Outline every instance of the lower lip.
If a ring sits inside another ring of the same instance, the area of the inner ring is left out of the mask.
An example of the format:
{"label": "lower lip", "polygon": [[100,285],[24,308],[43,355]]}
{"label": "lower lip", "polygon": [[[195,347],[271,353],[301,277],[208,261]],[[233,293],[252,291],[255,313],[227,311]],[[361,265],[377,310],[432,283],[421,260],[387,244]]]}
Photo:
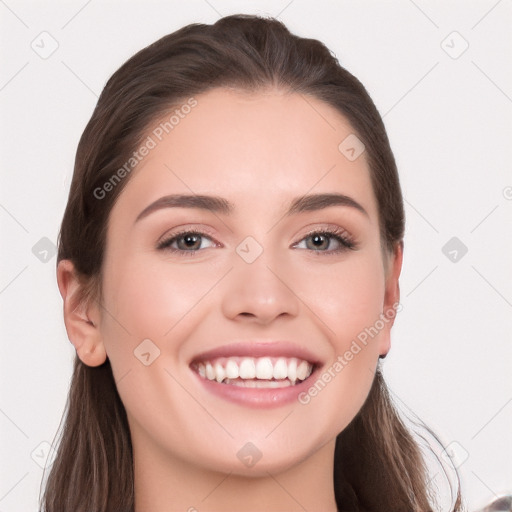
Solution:
{"label": "lower lip", "polygon": [[234,403],[254,408],[272,408],[282,406],[298,400],[298,395],[308,389],[314,380],[317,370],[313,371],[307,379],[297,384],[281,388],[248,388],[240,386],[219,383],[215,380],[209,380],[202,377],[192,369],[193,372],[207,390],[212,393]]}

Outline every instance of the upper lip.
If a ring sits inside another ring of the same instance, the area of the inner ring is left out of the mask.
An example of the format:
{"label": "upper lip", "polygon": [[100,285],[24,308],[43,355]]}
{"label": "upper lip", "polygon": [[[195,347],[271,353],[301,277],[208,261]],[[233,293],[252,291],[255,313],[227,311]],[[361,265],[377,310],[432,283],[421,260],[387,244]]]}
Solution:
{"label": "upper lip", "polygon": [[235,342],[220,346],[201,353],[193,357],[191,363],[206,361],[221,357],[263,357],[265,356],[295,358],[304,360],[314,365],[322,364],[319,358],[309,350],[291,341],[277,341],[271,340],[261,341],[250,340]]}

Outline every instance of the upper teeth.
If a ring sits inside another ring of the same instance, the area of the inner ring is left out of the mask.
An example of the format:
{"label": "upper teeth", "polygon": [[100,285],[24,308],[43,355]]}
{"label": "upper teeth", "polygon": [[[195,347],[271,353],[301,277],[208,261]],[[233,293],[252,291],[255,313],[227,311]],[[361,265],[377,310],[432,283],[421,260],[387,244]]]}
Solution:
{"label": "upper teeth", "polygon": [[210,361],[196,363],[197,372],[202,376],[210,380],[215,380],[220,383],[226,380],[229,382],[234,379],[247,379],[276,380],[289,379],[293,385],[298,380],[303,381],[312,373],[313,365],[307,361],[294,358],[287,358],[281,357],[277,358],[265,357],[258,358],[244,357],[232,357],[228,358],[220,358]]}

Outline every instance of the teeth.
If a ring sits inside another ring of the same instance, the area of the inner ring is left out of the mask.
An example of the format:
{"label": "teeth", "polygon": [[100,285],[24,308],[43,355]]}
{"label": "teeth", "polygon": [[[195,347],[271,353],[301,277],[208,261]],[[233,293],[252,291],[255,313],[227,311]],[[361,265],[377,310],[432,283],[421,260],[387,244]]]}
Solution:
{"label": "teeth", "polygon": [[219,358],[213,361],[201,362],[196,365],[197,372],[204,378],[227,384],[246,387],[285,387],[307,379],[312,372],[314,366],[307,361],[294,358],[278,358],[264,357],[258,358],[242,357],[233,357],[231,358]]}
{"label": "teeth", "polygon": [[287,379],[279,381],[269,380],[259,380],[253,379],[249,380],[237,379],[235,380],[227,379],[223,382],[226,384],[233,385],[241,387],[260,388],[276,388],[287,387],[291,386],[291,382]]}
{"label": "teeth", "polygon": [[261,358],[257,360],[256,367],[256,377],[259,379],[263,379],[268,380],[272,379],[273,375],[273,366],[270,358],[266,357],[265,358]]}
{"label": "teeth", "polygon": [[229,380],[230,379],[235,379],[239,377],[239,368],[236,362],[232,360],[228,360],[227,364],[226,365],[226,374]]}
{"label": "teeth", "polygon": [[293,385],[297,379],[297,360],[293,357],[288,364],[288,377],[292,383]]}
{"label": "teeth", "polygon": [[206,365],[205,370],[206,376],[208,380],[214,380],[215,378],[215,371],[211,363],[207,362]]}
{"label": "teeth", "polygon": [[311,373],[310,366],[307,362],[308,361],[301,361],[297,368],[297,379],[300,380],[305,380],[309,375]]}
{"label": "teeth", "polygon": [[274,366],[273,373],[274,380],[275,379],[283,379],[287,378],[288,374],[288,371],[286,359],[282,358],[279,358]]}
{"label": "teeth", "polygon": [[226,373],[224,368],[220,363],[216,363],[214,367],[215,368],[216,378],[217,382],[222,382],[226,376]]}
{"label": "teeth", "polygon": [[254,379],[256,376],[256,368],[255,363],[253,359],[245,358],[240,364],[239,374],[240,378],[247,379]]}

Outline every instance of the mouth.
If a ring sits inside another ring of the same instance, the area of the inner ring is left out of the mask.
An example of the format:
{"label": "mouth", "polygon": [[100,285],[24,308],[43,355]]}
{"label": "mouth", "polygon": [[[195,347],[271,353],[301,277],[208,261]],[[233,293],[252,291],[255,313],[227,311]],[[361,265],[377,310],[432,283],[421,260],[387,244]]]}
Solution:
{"label": "mouth", "polygon": [[314,355],[290,342],[244,342],[221,347],[202,354],[194,358],[190,364],[190,368],[196,375],[202,385],[210,392],[225,399],[250,407],[274,407],[295,401],[300,392],[305,390],[322,364]]}
{"label": "mouth", "polygon": [[314,364],[302,359],[282,357],[220,357],[208,361],[195,363],[192,367],[202,378],[222,384],[251,388],[279,388],[293,386],[306,380],[313,372]]}

